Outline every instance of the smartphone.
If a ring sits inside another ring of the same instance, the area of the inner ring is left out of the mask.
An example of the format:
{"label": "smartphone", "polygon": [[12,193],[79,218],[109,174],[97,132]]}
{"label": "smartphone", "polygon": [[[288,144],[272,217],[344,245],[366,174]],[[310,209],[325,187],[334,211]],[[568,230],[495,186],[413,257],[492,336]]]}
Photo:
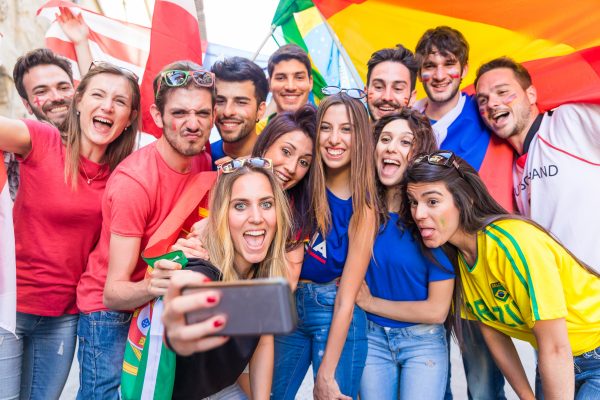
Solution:
{"label": "smartphone", "polygon": [[227,316],[226,326],[216,335],[235,336],[256,336],[264,334],[289,334],[296,328],[297,322],[296,309],[289,284],[284,278],[269,278],[267,279],[255,279],[230,282],[210,282],[197,287],[185,287],[182,291],[183,296],[203,291],[208,289],[220,292],[220,303],[213,307],[190,312],[185,315],[187,325],[203,321],[217,314],[223,314]]}

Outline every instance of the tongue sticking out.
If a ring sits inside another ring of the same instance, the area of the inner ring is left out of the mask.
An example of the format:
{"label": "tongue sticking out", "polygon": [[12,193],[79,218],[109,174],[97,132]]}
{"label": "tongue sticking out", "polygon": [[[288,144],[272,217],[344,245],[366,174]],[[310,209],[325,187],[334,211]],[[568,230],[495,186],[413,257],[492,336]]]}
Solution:
{"label": "tongue sticking out", "polygon": [[382,171],[384,175],[388,175],[386,176],[392,175],[397,172],[400,167],[399,165],[391,164],[384,163],[383,166]]}

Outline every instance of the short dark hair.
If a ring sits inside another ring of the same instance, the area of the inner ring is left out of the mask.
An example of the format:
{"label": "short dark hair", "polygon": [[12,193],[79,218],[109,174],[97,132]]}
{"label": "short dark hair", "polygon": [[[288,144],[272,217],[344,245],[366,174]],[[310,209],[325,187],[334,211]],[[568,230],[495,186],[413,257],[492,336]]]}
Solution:
{"label": "short dark hair", "polygon": [[411,51],[400,44],[398,44],[393,48],[384,48],[373,53],[367,63],[367,87],[369,84],[372,71],[379,63],[388,61],[397,62],[405,66],[409,70],[410,74],[411,90],[414,90],[416,83],[417,74],[419,66],[415,57]]}
{"label": "short dark hair", "polygon": [[229,82],[236,82],[251,81],[255,88],[255,96],[258,105],[265,101],[269,90],[269,85],[263,70],[255,63],[248,59],[242,57],[234,56],[217,62],[212,66],[211,70],[215,75],[217,79]]}
{"label": "short dark hair", "polygon": [[269,76],[271,78],[276,65],[283,61],[292,60],[296,60],[302,63],[306,67],[307,71],[309,77],[312,76],[312,67],[311,62],[306,51],[299,46],[295,44],[286,44],[286,45],[279,47],[269,58],[267,67]]}
{"label": "short dark hair", "polygon": [[[306,104],[295,112],[287,112],[279,113],[271,119],[259,136],[254,146],[252,153],[252,157],[263,157],[268,150],[278,138],[290,132],[298,130],[304,133],[313,143],[312,152],[314,156],[316,146],[316,108],[310,104]],[[307,173],[301,181],[286,191],[289,199],[292,212],[292,237],[289,242],[289,248],[294,248],[303,243],[297,239],[303,239],[310,236],[314,233],[315,223],[311,210],[312,204],[312,174]],[[314,167],[314,158],[310,168]]]}
{"label": "short dark hair", "polygon": [[[157,75],[153,81],[153,89],[155,96],[155,103],[161,114],[163,113],[168,93],[180,88],[186,88],[196,84],[190,76],[185,85],[176,87],[172,87],[165,84],[161,84],[159,89],[159,85],[163,72],[171,70],[191,71],[204,70],[201,66],[190,60],[182,60],[166,65]],[[211,94],[211,103],[214,108],[216,98],[214,85],[211,87],[196,86],[200,88],[208,90]]]}
{"label": "short dark hair", "polygon": [[477,71],[474,85],[475,89],[479,80],[482,75],[494,69],[505,68],[512,70],[516,79],[524,90],[528,88],[532,85],[532,79],[527,69],[521,64],[508,57],[504,56],[505,57],[499,57],[481,65]]}
{"label": "short dark hair", "polygon": [[28,52],[17,59],[13,71],[13,79],[17,90],[20,97],[27,101],[28,97],[23,82],[24,75],[31,69],[40,65],[54,65],[62,69],[68,76],[71,83],[73,83],[73,74],[70,62],[65,58],[56,54],[52,50],[45,48],[39,48]]}
{"label": "short dark hair", "polygon": [[435,28],[427,30],[419,40],[416,46],[415,53],[420,66],[422,65],[426,57],[433,52],[434,48],[443,56],[453,55],[459,62],[461,67],[467,66],[468,62],[469,45],[464,36],[460,31],[447,26],[439,26]]}

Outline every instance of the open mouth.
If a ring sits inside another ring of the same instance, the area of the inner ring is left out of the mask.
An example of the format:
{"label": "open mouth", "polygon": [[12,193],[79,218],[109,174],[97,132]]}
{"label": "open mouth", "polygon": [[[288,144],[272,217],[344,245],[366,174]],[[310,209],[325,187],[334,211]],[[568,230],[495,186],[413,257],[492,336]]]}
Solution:
{"label": "open mouth", "polygon": [[327,149],[326,147],[327,154],[333,158],[339,158],[342,156],[345,151],[344,149],[336,148],[332,148],[328,147]]}
{"label": "open mouth", "polygon": [[382,166],[381,171],[384,176],[391,176],[395,174],[400,168],[401,167],[401,163],[397,160],[391,159],[383,159],[382,162]]}
{"label": "open mouth", "polygon": [[248,246],[253,249],[259,249],[263,245],[266,234],[266,230],[262,229],[263,230],[251,230],[244,232],[243,236]]}
{"label": "open mouth", "polygon": [[421,235],[421,236],[424,240],[432,238],[433,235],[435,231],[433,228],[419,228]]}
{"label": "open mouth", "polygon": [[244,122],[236,119],[219,119],[218,123],[222,126],[220,127],[229,128],[236,128]]}
{"label": "open mouth", "polygon": [[66,105],[60,105],[62,106],[53,107],[48,110],[49,113],[63,113],[67,112],[68,108]]}
{"label": "open mouth", "polygon": [[509,116],[509,112],[505,110],[499,110],[490,114],[490,118],[496,123],[501,123]]}
{"label": "open mouth", "polygon": [[102,132],[107,132],[112,127],[114,123],[112,120],[102,117],[93,117],[92,121],[93,121],[94,128]]}
{"label": "open mouth", "polygon": [[277,170],[275,170],[274,173],[277,178],[285,184],[291,180],[291,178]]}

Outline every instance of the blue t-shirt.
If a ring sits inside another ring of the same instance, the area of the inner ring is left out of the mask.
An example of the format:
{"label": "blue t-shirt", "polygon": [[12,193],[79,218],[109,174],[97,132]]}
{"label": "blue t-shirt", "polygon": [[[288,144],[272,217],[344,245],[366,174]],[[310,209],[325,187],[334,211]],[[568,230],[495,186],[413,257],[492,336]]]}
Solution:
{"label": "blue t-shirt", "polygon": [[343,200],[337,197],[327,189],[327,196],[332,222],[330,231],[324,239],[321,233],[316,233],[311,240],[306,246],[306,250],[301,272],[300,279],[306,279],[318,283],[324,283],[329,282],[341,276],[346,259],[349,245],[348,231],[349,223],[353,213],[352,199]]}
{"label": "blue t-shirt", "polygon": [[212,161],[212,170],[216,172],[217,168],[215,162],[216,161],[226,156],[223,149],[223,142],[222,140],[218,140],[218,141],[211,143],[210,146]]}
{"label": "blue t-shirt", "polygon": [[[394,301],[419,301],[427,299],[429,282],[445,280],[454,278],[452,264],[440,248],[433,249],[433,255],[446,270],[445,271],[423,255],[418,242],[416,242],[408,230],[402,231],[397,226],[399,216],[395,213],[390,213],[390,219],[386,225],[384,230],[380,232],[376,238],[371,259],[365,279],[373,296]],[[414,323],[402,322],[367,313],[368,319],[382,326],[397,328],[402,328],[414,325]]]}

